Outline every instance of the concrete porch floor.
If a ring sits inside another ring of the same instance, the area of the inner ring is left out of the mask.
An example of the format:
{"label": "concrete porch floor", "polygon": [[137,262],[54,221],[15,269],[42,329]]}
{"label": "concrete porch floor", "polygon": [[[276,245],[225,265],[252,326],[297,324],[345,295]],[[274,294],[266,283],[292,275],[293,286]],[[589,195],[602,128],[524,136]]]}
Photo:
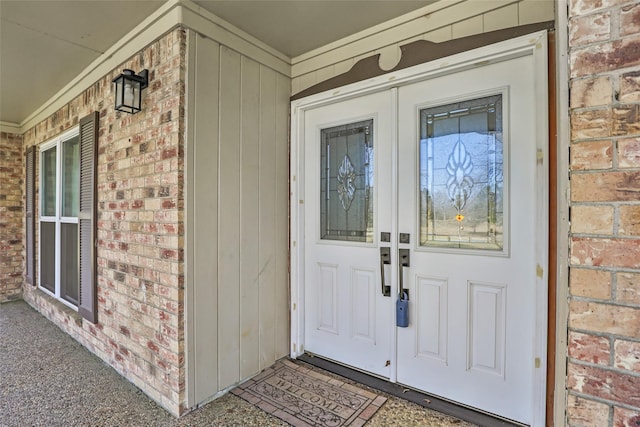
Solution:
{"label": "concrete porch floor", "polygon": [[[286,426],[287,424],[230,393],[178,419],[172,416],[114,370],[92,354],[23,301],[0,304],[0,426],[257,426]],[[389,398],[367,425],[374,426],[471,426],[471,424],[427,409],[402,399],[381,393]]]}

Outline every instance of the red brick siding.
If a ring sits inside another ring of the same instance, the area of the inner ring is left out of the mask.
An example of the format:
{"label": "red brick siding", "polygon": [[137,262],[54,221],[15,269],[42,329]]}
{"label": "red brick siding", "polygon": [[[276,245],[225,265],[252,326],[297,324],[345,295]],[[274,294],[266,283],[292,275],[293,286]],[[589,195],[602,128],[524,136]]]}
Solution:
{"label": "red brick siding", "polygon": [[0,303],[20,298],[23,279],[23,236],[24,212],[22,199],[24,180],[24,162],[21,135],[2,132],[0,136]]}
{"label": "red brick siding", "polygon": [[[98,234],[98,325],[93,325],[83,320],[73,311],[29,286],[24,286],[24,298],[54,322],[174,414],[184,411],[185,402],[183,270],[183,170],[186,34],[183,29],[175,29],[150,45],[95,83],[72,101],[24,134],[24,147],[38,145],[78,124],[79,119],[93,111],[99,111],[97,222]],[[149,69],[150,85],[143,92],[143,110],[135,116],[113,110],[112,79],[125,68],[136,70]]]}
{"label": "red brick siding", "polygon": [[569,0],[569,28],[571,147],[571,227],[569,345],[567,418],[570,426],[630,426],[640,422],[640,112],[640,6],[636,0]]}

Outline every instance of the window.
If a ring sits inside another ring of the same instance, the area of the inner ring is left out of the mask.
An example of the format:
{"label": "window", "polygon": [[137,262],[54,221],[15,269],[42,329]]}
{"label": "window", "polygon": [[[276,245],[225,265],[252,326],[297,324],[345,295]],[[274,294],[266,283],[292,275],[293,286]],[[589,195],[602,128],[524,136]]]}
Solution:
{"label": "window", "polygon": [[40,253],[40,286],[52,295],[77,308],[79,295],[78,284],[78,217],[79,169],[79,137],[77,128],[41,146],[41,160]]}
{"label": "window", "polygon": [[503,164],[504,160],[502,94],[495,95],[426,108],[419,111],[421,127],[420,132],[420,247],[473,249],[504,251],[504,231],[505,212]]}
{"label": "window", "polygon": [[373,179],[374,175],[373,119],[323,129],[321,131],[321,178],[320,199],[321,238],[325,240],[336,240],[371,243],[373,239]]}
{"label": "window", "polygon": [[[96,224],[95,219],[95,201],[98,113],[94,113],[80,120],[79,126],[42,145],[40,149],[39,248],[39,285],[42,290],[58,299],[67,305],[77,309],[82,316],[93,323],[97,322],[96,258],[95,249]],[[33,186],[34,179],[27,179],[27,205],[31,193],[31,201],[35,192]],[[27,254],[33,253],[34,246],[32,236],[27,236]],[[33,162],[35,156],[27,152],[27,160]],[[27,267],[27,282],[31,276]],[[27,219],[30,210],[28,206]]]}

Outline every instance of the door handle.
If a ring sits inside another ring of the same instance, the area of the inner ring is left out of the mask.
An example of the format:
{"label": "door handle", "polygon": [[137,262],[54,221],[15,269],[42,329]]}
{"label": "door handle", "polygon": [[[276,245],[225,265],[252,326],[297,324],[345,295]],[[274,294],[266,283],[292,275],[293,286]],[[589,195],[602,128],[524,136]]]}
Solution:
{"label": "door handle", "polygon": [[407,289],[404,289],[403,283],[404,271],[404,267],[410,267],[410,249],[398,249],[399,257],[399,294],[400,298],[404,298],[404,294],[405,292],[408,300],[409,293]]}
{"label": "door handle", "polygon": [[391,287],[385,283],[385,265],[391,265],[391,251],[389,247],[380,247],[380,258],[381,280],[381,287],[382,295],[388,297],[391,295]]}

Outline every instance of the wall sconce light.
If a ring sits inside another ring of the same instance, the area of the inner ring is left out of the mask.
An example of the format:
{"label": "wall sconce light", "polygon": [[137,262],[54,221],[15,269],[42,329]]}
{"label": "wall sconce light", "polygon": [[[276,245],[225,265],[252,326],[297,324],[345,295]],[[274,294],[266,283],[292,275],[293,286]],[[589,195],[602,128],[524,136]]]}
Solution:
{"label": "wall sconce light", "polygon": [[142,90],[148,86],[148,70],[144,69],[137,76],[134,71],[129,69],[124,69],[120,75],[112,80],[115,85],[115,108],[116,110],[134,114],[141,110],[141,96]]}

